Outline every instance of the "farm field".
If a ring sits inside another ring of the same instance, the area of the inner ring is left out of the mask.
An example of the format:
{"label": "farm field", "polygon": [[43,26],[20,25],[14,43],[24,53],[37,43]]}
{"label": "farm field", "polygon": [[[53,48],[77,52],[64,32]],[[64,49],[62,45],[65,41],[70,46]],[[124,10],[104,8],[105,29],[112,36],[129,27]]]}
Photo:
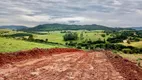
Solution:
{"label": "farm field", "polygon": [[[101,30],[95,30],[89,31],[77,30],[79,31],[69,30],[72,32],[76,32],[80,38],[80,34],[83,32],[84,39],[83,40],[79,39],[78,38],[77,42],[81,42],[86,40],[90,40],[89,39],[93,41],[95,41],[99,39],[103,40],[109,38],[110,36],[111,35],[107,35],[104,37],[100,36],[103,34],[106,34]],[[43,32],[47,34],[42,35],[38,35],[36,34],[35,33],[34,38],[39,39],[48,39],[49,42],[53,42],[65,44],[65,41],[63,39],[63,35],[65,35],[65,33],[61,33],[61,31],[53,31],[49,32]],[[42,31],[41,33],[43,33]]]}
{"label": "farm field", "polygon": [[0,37],[0,52],[13,52],[23,50],[27,50],[35,48],[49,48],[62,47],[66,47],[64,46],[52,44],[46,44],[31,42],[29,42],[21,40],[17,40],[10,38],[4,38]]}
{"label": "farm field", "polygon": [[[25,37],[27,38],[29,35],[33,35],[34,37],[34,39],[44,39],[42,40],[48,39],[49,42],[52,42],[64,44],[67,43],[63,40],[63,36],[67,33],[61,33],[61,31],[46,31],[48,32],[45,31],[41,32],[43,31],[31,33],[19,31],[15,32],[17,31],[14,31],[8,30],[8,33],[3,34],[6,35],[10,37],[22,38]],[[102,31],[104,30],[91,30],[93,31],[80,30],[74,31],[76,30],[69,30],[67,31],[76,32],[77,33],[79,38],[77,38],[79,39],[75,41],[77,42],[81,42],[87,40],[89,40],[96,41],[100,39],[101,40],[106,40],[110,37],[112,37],[110,35],[106,35],[107,34]],[[84,39],[80,39],[80,34],[83,33],[83,35]],[[103,35],[104,33],[105,37],[102,37],[102,33]],[[1,30],[0,30],[1,33],[3,31]],[[7,31],[6,29],[5,31]]]}

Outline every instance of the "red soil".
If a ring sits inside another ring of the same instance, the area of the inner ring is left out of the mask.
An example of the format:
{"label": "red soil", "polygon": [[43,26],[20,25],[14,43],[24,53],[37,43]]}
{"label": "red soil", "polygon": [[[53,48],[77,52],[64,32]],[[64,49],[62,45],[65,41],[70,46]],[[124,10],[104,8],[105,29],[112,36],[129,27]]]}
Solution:
{"label": "red soil", "polygon": [[0,66],[4,64],[9,63],[20,61],[27,59],[36,58],[40,58],[38,57],[45,56],[54,54],[58,54],[66,52],[71,52],[80,51],[80,50],[68,48],[59,48],[45,49],[39,49],[37,48],[32,50],[26,51],[17,52],[9,53],[0,53]]}
{"label": "red soil", "polygon": [[34,49],[29,51],[25,51],[13,53],[3,54],[0,55],[0,80],[142,80],[142,70],[133,63],[128,60],[124,59],[121,57],[117,55],[112,54],[110,51],[91,51],[87,52],[75,49],[57,48],[53,48],[55,49]]}
{"label": "red soil", "polygon": [[109,60],[113,65],[117,71],[121,73],[122,76],[123,74],[123,78],[124,77],[128,80],[142,80],[142,69],[141,69],[137,66],[135,65],[137,64],[126,59],[124,59],[118,55],[114,55],[113,53],[109,51],[105,51],[104,53],[106,54]]}

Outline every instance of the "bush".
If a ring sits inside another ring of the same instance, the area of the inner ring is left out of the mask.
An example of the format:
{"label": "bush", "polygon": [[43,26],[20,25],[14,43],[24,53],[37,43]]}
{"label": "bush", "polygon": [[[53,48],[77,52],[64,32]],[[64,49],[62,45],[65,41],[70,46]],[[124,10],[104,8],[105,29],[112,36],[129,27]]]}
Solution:
{"label": "bush", "polygon": [[70,46],[76,46],[77,43],[72,41],[71,41],[67,44]]}
{"label": "bush", "polygon": [[130,54],[128,53],[132,54],[132,50],[128,48],[121,50],[125,53],[127,53]]}
{"label": "bush", "polygon": [[92,46],[90,46],[90,50],[93,50],[95,48]]}
{"label": "bush", "polygon": [[34,42],[41,42],[39,43],[47,42],[41,39],[34,39]]}
{"label": "bush", "polygon": [[85,49],[89,49],[89,47],[87,46],[85,46]]}
{"label": "bush", "polygon": [[68,45],[70,43],[66,42],[65,45]]}
{"label": "bush", "polygon": [[105,37],[105,34],[100,35],[103,37]]}
{"label": "bush", "polygon": [[45,42],[48,42],[48,39],[45,39]]}
{"label": "bush", "polygon": [[28,38],[28,40],[33,41],[34,40],[33,35],[30,35]]}
{"label": "bush", "polygon": [[77,46],[77,49],[82,49],[82,47],[81,46]]}
{"label": "bush", "polygon": [[132,52],[135,53],[140,53],[142,51],[140,49],[136,48],[132,49]]}

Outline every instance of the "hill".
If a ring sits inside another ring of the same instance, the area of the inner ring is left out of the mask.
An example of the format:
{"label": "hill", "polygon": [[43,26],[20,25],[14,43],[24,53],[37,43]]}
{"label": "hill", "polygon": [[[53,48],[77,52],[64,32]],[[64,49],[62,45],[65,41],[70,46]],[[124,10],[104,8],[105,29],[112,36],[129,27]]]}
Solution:
{"label": "hill", "polygon": [[13,25],[10,25],[6,26],[0,26],[0,29],[8,29],[15,30],[26,29],[28,27],[24,26],[19,26]]}
{"label": "hill", "polygon": [[42,24],[44,25],[39,25],[35,27],[26,29],[23,30],[28,31],[47,31],[60,30],[118,30],[129,29],[131,28],[113,28],[101,25],[94,24],[90,25],[75,25],[61,24]]}

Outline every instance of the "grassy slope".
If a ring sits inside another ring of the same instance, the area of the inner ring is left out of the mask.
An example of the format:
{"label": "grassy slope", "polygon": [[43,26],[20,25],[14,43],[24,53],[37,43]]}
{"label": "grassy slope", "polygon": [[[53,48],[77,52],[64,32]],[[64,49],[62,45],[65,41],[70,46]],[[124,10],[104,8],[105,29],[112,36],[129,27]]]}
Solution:
{"label": "grassy slope", "polygon": [[63,47],[65,46],[54,45],[46,44],[42,44],[38,43],[30,42],[19,40],[12,39],[6,38],[1,38],[0,36],[0,52],[13,52],[21,50],[26,50],[36,48],[50,48],[59,47]]}
{"label": "grassy slope", "polygon": [[64,33],[60,33],[59,31],[56,31],[52,32],[48,33],[50,34],[40,35],[35,35],[34,39],[35,38],[40,39],[48,39],[49,42],[55,42],[62,43],[66,43],[63,41],[63,37]]}
{"label": "grassy slope", "polygon": [[123,57],[133,61],[135,61],[137,60],[135,59],[142,58],[142,54],[126,54],[122,53],[124,54],[118,54],[121,55]]}
{"label": "grassy slope", "polygon": [[127,46],[131,46],[139,48],[142,48],[142,41],[138,41],[140,42],[131,42],[131,44],[123,43],[119,43],[124,45]]}
{"label": "grassy slope", "polygon": [[[136,62],[137,64],[137,59],[140,58],[142,58],[142,54],[129,54],[119,53],[120,57],[121,55],[122,57],[127,59],[133,62]],[[142,60],[140,62],[142,67]]]}

